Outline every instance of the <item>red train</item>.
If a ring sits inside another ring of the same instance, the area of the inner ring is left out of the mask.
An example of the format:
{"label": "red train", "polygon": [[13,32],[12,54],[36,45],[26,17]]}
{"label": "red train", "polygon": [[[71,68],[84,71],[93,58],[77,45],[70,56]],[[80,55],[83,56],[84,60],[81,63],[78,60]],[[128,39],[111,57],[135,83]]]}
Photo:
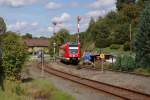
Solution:
{"label": "red train", "polygon": [[74,64],[78,64],[80,60],[81,56],[80,42],[67,42],[67,43],[61,46],[60,45],[59,52],[59,56],[61,60],[61,61],[66,62],[73,63]]}

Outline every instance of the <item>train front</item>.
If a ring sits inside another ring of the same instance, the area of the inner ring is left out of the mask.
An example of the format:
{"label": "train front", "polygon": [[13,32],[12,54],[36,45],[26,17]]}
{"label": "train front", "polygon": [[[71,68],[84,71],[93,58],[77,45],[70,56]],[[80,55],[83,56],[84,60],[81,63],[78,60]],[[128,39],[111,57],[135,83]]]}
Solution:
{"label": "train front", "polygon": [[70,63],[73,63],[78,64],[80,60],[81,55],[80,52],[80,43],[78,42],[69,42],[68,45],[68,52],[69,56],[68,54]]}

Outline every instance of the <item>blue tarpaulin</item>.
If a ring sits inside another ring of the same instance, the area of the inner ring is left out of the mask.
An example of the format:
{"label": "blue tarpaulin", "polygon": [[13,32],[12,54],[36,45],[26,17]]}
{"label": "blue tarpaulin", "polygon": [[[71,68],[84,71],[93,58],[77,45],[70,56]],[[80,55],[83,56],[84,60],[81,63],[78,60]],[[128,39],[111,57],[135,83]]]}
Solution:
{"label": "blue tarpaulin", "polygon": [[91,61],[91,53],[86,53],[83,58],[85,62],[87,61]]}

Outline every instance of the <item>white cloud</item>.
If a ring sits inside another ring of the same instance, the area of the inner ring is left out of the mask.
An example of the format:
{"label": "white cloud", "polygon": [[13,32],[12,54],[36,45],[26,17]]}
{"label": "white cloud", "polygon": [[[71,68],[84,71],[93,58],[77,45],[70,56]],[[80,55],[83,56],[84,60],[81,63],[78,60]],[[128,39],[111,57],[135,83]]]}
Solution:
{"label": "white cloud", "polygon": [[38,26],[40,24],[38,22],[34,22],[30,25],[34,26]]}
{"label": "white cloud", "polygon": [[85,14],[87,15],[85,16],[97,18],[101,16],[102,17],[106,15],[109,11],[114,10],[116,9],[115,2],[116,4],[116,0],[95,0],[93,3],[89,4],[89,7],[93,9]]}
{"label": "white cloud", "polygon": [[96,0],[96,1],[92,3],[89,5],[90,7],[95,9],[100,8],[108,8],[106,7],[110,8],[108,7],[112,8],[112,6],[114,6],[116,2],[116,0]]}
{"label": "white cloud", "polygon": [[28,23],[24,21],[19,22],[21,21],[17,21],[16,23],[8,25],[8,30],[12,30],[17,31],[22,29],[26,27]]}
{"label": "white cloud", "polygon": [[86,16],[91,17],[97,18],[98,17],[103,16],[107,13],[106,12],[105,10],[92,10],[94,11],[89,11],[86,15]]}
{"label": "white cloud", "polygon": [[57,3],[53,2],[49,2],[46,6],[46,8],[51,9],[58,9],[62,7],[64,5]]}
{"label": "white cloud", "polygon": [[34,36],[38,37],[42,36],[49,37],[53,34],[51,34],[53,30],[52,27],[47,29],[46,27],[40,26],[41,25],[37,22],[33,22],[21,21],[17,21],[17,22],[10,24],[6,25],[8,26],[8,31],[12,31],[21,33],[21,35],[28,33],[30,33]]}
{"label": "white cloud", "polygon": [[[57,24],[57,27],[56,25],[55,30],[56,32],[63,28],[70,30],[72,27],[70,23],[60,23],[62,24]],[[53,32],[54,30],[54,26],[49,26],[48,29],[49,32]]]}
{"label": "white cloud", "polygon": [[25,21],[17,21],[16,23],[10,24],[8,26],[8,30],[15,31],[24,31],[31,30],[35,28],[39,25],[38,22],[34,22],[30,23]]}
{"label": "white cloud", "polygon": [[38,1],[39,0],[0,0],[0,5],[5,5],[13,7],[18,7],[27,5],[32,4]]}
{"label": "white cloud", "polygon": [[65,22],[69,21],[71,17],[70,14],[66,13],[64,13],[60,16],[57,16],[52,19],[51,21],[54,22]]}
{"label": "white cloud", "polygon": [[51,26],[48,27],[48,32],[53,32],[53,27]]}

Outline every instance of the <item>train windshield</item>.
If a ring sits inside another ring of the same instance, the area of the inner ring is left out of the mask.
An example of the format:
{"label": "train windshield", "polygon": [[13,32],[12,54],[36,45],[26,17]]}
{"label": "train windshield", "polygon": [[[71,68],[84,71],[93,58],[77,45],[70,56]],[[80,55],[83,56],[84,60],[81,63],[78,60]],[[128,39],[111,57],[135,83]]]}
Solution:
{"label": "train windshield", "polygon": [[78,53],[78,45],[69,45],[69,49],[71,54],[75,54]]}

